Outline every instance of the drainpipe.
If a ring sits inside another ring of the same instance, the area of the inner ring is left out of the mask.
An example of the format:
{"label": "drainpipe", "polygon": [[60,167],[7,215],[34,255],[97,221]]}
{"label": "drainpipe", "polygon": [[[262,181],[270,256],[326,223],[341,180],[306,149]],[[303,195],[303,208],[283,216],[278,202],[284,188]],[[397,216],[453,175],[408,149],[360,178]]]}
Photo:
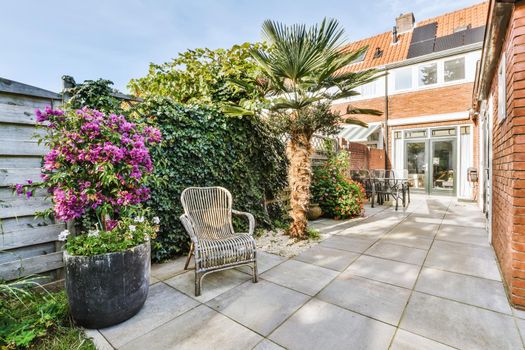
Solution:
{"label": "drainpipe", "polygon": [[388,164],[389,144],[389,131],[388,124],[389,110],[388,89],[388,68],[385,67],[385,100],[384,121],[384,140],[385,158],[385,170],[388,169]]}

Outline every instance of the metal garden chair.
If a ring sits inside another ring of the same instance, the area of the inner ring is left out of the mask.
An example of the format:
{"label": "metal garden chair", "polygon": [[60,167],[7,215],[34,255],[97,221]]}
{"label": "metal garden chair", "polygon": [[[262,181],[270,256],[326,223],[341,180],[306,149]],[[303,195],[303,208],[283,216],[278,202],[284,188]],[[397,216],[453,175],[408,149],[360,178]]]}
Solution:
{"label": "metal garden chair", "polygon": [[[201,292],[201,284],[203,277],[209,273],[227,269],[242,265],[247,265],[252,269],[253,283],[258,281],[256,254],[256,244],[253,236],[255,221],[253,214],[232,210],[232,195],[227,189],[220,187],[188,187],[181,193],[181,200],[184,212],[180,219],[192,242],[185,266],[186,270],[193,253],[195,260],[195,295],[199,296]],[[249,224],[248,233],[235,233],[232,224],[232,214],[247,216]]]}

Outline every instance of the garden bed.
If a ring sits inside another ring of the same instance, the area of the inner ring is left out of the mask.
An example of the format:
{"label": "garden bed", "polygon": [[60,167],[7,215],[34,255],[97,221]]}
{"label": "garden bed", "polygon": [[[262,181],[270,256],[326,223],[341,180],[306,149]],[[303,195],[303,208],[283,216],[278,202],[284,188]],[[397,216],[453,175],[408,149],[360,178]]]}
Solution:
{"label": "garden bed", "polygon": [[257,249],[273,254],[279,255],[288,258],[294,257],[304,251],[330,236],[329,234],[322,234],[316,231],[310,231],[310,237],[306,239],[299,239],[293,238],[288,235],[286,235],[284,229],[266,230],[258,237],[256,237]]}

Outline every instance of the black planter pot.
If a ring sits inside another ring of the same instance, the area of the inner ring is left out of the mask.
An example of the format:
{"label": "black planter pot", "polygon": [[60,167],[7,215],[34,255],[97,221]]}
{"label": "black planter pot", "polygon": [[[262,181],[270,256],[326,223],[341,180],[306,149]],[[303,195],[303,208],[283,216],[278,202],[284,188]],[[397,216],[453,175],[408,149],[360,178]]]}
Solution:
{"label": "black planter pot", "polygon": [[78,325],[88,328],[102,328],[123,322],[136,314],[144,304],[149,290],[150,266],[150,242],[123,251],[92,256],[73,256],[64,251],[66,293],[68,297],[71,315]]}

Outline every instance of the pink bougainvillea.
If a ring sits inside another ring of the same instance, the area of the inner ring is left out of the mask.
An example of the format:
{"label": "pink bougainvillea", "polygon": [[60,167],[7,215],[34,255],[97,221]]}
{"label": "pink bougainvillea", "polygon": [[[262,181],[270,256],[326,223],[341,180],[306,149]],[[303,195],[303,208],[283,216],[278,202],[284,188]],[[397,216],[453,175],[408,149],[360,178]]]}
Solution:
{"label": "pink bougainvillea", "polygon": [[[50,149],[43,162],[42,187],[47,188],[54,204],[53,210],[55,218],[62,221],[67,221],[79,218],[90,210],[102,218],[107,230],[114,226],[119,213],[127,207],[139,204],[149,198],[149,190],[146,186],[146,180],[153,170],[153,166],[148,147],[161,141],[161,134],[156,128],[135,123],[128,121],[124,115],[108,115],[96,110],[85,108],[70,112],[66,112],[46,107],[44,111],[36,110],[36,119],[39,124],[49,129],[43,140]],[[24,192],[28,194],[27,185],[16,185],[16,192],[20,194]]]}

